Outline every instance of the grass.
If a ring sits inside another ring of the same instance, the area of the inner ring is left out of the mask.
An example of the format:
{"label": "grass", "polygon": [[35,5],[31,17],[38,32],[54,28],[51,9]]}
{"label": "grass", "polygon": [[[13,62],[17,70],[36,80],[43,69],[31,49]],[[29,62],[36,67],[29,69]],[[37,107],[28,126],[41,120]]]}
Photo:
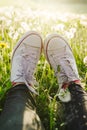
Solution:
{"label": "grass", "polygon": [[[11,64],[10,66],[12,53],[13,48],[18,40],[26,31],[30,30],[34,30],[40,32],[43,38],[44,39],[48,33],[53,33],[55,32],[65,37],[69,43],[71,47],[76,60],[80,77],[85,89],[87,90],[87,63],[82,62],[87,55],[87,22],[86,24],[87,19],[87,15],[85,14],[80,14],[65,13],[61,14],[56,12],[54,16],[54,14],[47,11],[36,10],[32,10],[29,8],[23,9],[25,8],[8,7],[2,8],[0,8],[0,98],[1,102],[0,106],[0,110],[2,110],[4,95],[7,90],[11,87],[10,78],[10,72]],[[43,54],[42,54],[37,66],[36,70],[35,75],[36,78],[39,83],[39,85],[37,88],[40,94],[37,98],[37,109],[40,116],[46,129],[47,130],[64,130],[63,125],[63,110],[61,105],[60,102],[56,101],[56,94],[58,89],[58,85],[57,80],[52,69],[50,67]]]}

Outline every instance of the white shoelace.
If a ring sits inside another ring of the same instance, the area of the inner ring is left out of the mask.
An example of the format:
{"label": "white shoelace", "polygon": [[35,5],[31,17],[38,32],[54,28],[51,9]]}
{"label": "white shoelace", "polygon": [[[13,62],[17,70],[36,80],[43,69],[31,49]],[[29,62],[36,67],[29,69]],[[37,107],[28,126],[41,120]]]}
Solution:
{"label": "white shoelace", "polygon": [[63,59],[60,59],[60,58],[57,53],[58,53],[58,49],[56,52],[50,55],[50,60],[49,60],[52,67],[54,68],[55,72],[55,76],[57,77],[59,85],[60,86],[64,83],[62,82],[67,82],[68,80],[64,70],[62,66],[61,68],[61,64],[60,66],[58,62],[60,62],[58,61]]}
{"label": "white shoelace", "polygon": [[[74,68],[73,63],[72,65],[70,58],[66,55],[68,54],[63,54],[66,53],[67,52],[63,50],[63,51],[60,50],[62,49],[58,50],[62,52],[64,53],[62,54],[63,53],[57,53],[58,49],[57,51],[53,52],[54,53],[50,55],[50,58],[53,58],[51,59],[50,60],[51,64],[53,67],[54,68],[56,77],[58,78],[59,88],[57,95],[61,101],[66,102],[70,101],[71,100],[71,96],[69,91],[68,88],[64,89],[65,88],[62,88],[63,83],[66,83],[70,81],[70,80],[72,81],[78,79],[79,79],[78,76],[78,72],[76,66]],[[64,49],[66,48],[61,48]]]}
{"label": "white shoelace", "polygon": [[33,76],[35,67],[36,67],[37,59],[38,59],[37,54],[38,49],[37,51],[35,48],[33,52],[31,48],[31,50],[29,49],[30,50],[26,49],[26,52],[23,52],[22,56],[22,60],[20,66],[21,64],[22,70],[18,70],[19,72],[18,76],[17,74],[19,80],[20,77],[22,77],[24,81],[23,81],[29,89],[30,91],[36,94],[39,94],[35,91],[34,84],[35,80]]}
{"label": "white shoelace", "polygon": [[[56,51],[52,54],[51,55],[52,58],[51,63],[55,71],[55,75],[58,77],[60,86],[61,86],[62,83],[69,82],[74,80],[79,79],[77,68],[74,63],[75,62],[74,59],[72,64],[71,60],[72,61],[68,55],[67,56],[66,52],[65,50],[64,52],[65,48],[61,48],[64,50],[60,50],[62,49],[60,48],[61,49]],[[60,51],[60,53],[56,53],[59,51]],[[62,52],[64,53],[62,55],[61,51]]]}

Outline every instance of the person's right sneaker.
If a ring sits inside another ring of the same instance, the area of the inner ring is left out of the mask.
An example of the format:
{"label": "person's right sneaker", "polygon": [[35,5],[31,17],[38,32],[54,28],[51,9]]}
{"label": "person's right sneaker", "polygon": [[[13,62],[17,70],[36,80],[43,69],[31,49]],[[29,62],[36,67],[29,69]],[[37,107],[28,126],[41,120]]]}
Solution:
{"label": "person's right sneaker", "polygon": [[71,100],[71,95],[69,91],[68,92],[68,87],[70,83],[71,81],[72,83],[72,81],[77,83],[80,82],[77,68],[75,60],[71,49],[69,45],[65,39],[57,34],[52,34],[48,36],[47,36],[44,43],[44,52],[47,59],[50,64],[54,70],[55,72],[55,74],[58,80],[59,86],[58,95],[59,99],[63,102],[67,102]]}
{"label": "person's right sneaker", "polygon": [[40,57],[42,49],[42,40],[41,35],[34,31],[30,31],[23,35],[23,36],[18,42],[15,47],[13,52],[11,66],[11,81],[13,86],[15,86],[19,84],[25,84],[30,90],[31,91],[35,93],[37,93],[34,88],[33,83],[33,78],[36,66]]}

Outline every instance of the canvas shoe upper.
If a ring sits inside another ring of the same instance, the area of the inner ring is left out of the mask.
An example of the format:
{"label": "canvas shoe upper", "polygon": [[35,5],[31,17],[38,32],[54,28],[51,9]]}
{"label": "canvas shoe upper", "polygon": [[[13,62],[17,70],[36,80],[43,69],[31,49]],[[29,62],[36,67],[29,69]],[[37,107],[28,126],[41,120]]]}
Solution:
{"label": "canvas shoe upper", "polygon": [[37,93],[33,87],[33,77],[34,73],[38,60],[39,60],[42,49],[42,39],[40,35],[34,31],[29,31],[31,32],[28,32],[25,34],[23,36],[18,42],[15,47],[13,52],[11,66],[11,81],[13,85],[13,86],[18,83],[23,83],[27,85],[27,86],[32,92]]}
{"label": "canvas shoe upper", "polygon": [[[68,91],[67,84],[68,86],[69,82],[74,81],[78,81],[79,79],[78,71],[77,68],[74,57],[73,55],[70,47],[65,39],[57,34],[50,34],[52,35],[48,35],[45,40],[44,45],[44,52],[47,59],[50,64],[54,70],[55,72],[55,74],[58,80],[59,85],[58,96],[60,100],[66,102],[71,100],[70,92]],[[66,87],[64,86],[65,84],[66,86]]]}

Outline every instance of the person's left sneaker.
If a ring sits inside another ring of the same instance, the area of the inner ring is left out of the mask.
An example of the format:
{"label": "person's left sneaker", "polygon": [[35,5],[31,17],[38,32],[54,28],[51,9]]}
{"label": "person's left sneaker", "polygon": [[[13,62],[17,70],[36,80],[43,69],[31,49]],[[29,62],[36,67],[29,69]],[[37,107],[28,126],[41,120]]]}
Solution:
{"label": "person's left sneaker", "polygon": [[30,31],[25,34],[24,35],[18,42],[14,49],[12,58],[11,67],[11,81],[13,86],[16,86],[18,84],[26,84],[26,85],[32,92],[37,93],[34,88],[33,85],[33,77],[35,69],[41,54],[43,44],[42,43],[42,39],[40,35],[39,33],[38,35],[38,33],[34,31]]}
{"label": "person's left sneaker", "polygon": [[71,100],[71,95],[69,91],[68,92],[68,87],[70,82],[73,81],[77,83],[80,82],[77,68],[75,60],[71,49],[69,45],[65,39],[57,34],[52,34],[48,36],[47,36],[44,43],[44,52],[47,59],[50,64],[54,70],[55,72],[55,74],[58,80],[59,86],[58,95],[59,99],[63,102],[67,102]]}

